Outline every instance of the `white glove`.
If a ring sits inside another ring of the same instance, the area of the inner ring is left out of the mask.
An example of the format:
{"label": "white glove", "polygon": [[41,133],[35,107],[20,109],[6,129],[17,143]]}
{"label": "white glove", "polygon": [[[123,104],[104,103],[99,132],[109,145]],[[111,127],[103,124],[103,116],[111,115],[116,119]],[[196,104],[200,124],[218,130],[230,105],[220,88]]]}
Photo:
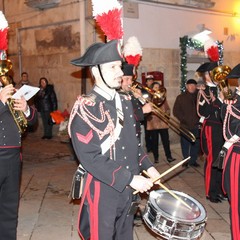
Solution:
{"label": "white glove", "polygon": [[[160,174],[155,167],[150,167],[147,171],[148,176],[151,178],[151,182],[152,181],[160,177]],[[156,182],[153,184],[158,184],[160,181],[160,180]]]}
{"label": "white glove", "polygon": [[130,184],[131,187],[136,190],[142,193],[148,191],[153,185],[152,181],[151,180],[140,175],[134,175],[134,176]]}

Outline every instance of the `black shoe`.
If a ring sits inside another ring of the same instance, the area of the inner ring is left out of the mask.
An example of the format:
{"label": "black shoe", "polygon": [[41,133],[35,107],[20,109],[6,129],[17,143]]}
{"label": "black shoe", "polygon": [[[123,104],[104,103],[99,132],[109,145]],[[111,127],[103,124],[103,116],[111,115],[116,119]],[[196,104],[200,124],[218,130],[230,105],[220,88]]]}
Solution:
{"label": "black shoe", "polygon": [[42,139],[46,139],[48,137],[44,136],[43,135]]}
{"label": "black shoe", "polygon": [[147,148],[147,151],[148,153],[152,151],[152,149],[151,148]]}
{"label": "black shoe", "polygon": [[227,196],[222,194],[218,194],[217,197],[218,195],[218,199],[220,199],[222,201],[227,201],[228,200]]}
{"label": "black shoe", "polygon": [[167,158],[167,160],[169,163],[175,161],[176,159],[171,157],[169,158]]}
{"label": "black shoe", "polygon": [[216,198],[210,197],[206,197],[206,199],[213,203],[221,203],[222,202],[218,197]]}
{"label": "black shoe", "polygon": [[44,137],[47,139],[52,139],[52,136],[46,136],[48,137]]}
{"label": "black shoe", "polygon": [[199,167],[201,166],[197,163],[192,163],[194,164],[189,164],[189,166],[195,167]]}
{"label": "black shoe", "polygon": [[189,166],[188,162],[186,162],[182,164],[182,167],[186,167],[185,168],[189,167]]}

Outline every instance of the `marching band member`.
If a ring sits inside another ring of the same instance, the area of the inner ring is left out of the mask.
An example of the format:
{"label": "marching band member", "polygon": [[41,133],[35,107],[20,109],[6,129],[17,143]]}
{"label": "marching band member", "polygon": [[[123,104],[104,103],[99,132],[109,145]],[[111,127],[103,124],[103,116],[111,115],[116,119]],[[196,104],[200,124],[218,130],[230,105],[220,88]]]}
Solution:
{"label": "marching band member", "polygon": [[91,72],[95,80],[95,84],[89,96],[79,96],[72,110],[70,118],[69,131],[72,141],[74,149],[79,160],[86,171],[85,180],[80,206],[79,217],[79,233],[82,239],[103,240],[112,240],[133,239],[134,198],[133,191],[137,190],[141,192],[145,192],[153,186],[152,180],[139,175],[140,171],[146,170],[151,178],[159,177],[160,175],[144,152],[136,136],[136,132],[134,115],[130,98],[119,94],[116,90],[120,88],[121,84],[121,79],[123,74],[121,68],[122,58],[119,49],[119,44],[117,40],[112,40],[106,43],[95,43],[88,48],[85,54],[81,57],[72,61],[72,64],[82,67],[87,66],[91,68]]}
{"label": "marching band member", "polygon": [[20,99],[14,99],[12,95],[16,90],[11,83],[7,75],[12,66],[11,62],[7,58],[6,49],[7,51],[7,38],[8,24],[1,10],[0,13],[0,37],[1,41],[0,48],[0,119],[0,239],[9,240],[17,240],[17,234],[18,212],[20,193],[21,167],[22,154],[21,153],[22,136],[21,134],[24,130],[23,121],[27,120],[26,125],[32,125],[36,123],[37,117],[36,109],[28,106],[26,99],[22,95]]}
{"label": "marching band member", "polygon": [[[166,160],[170,163],[176,160],[176,159],[172,157],[172,155],[170,147],[169,130],[169,124],[162,119],[156,114],[154,112],[146,116],[147,122],[146,127],[150,134],[151,138],[151,150],[153,154],[154,158],[154,163],[159,163],[159,135],[160,135],[164,151],[165,157],[166,155]],[[167,100],[165,96],[164,101],[159,101],[159,98],[152,98],[152,101],[159,110],[160,111],[167,116],[170,117],[170,113],[171,111]],[[158,81],[154,81],[151,87],[152,90],[157,93],[161,90],[161,85]]]}
{"label": "marching band member", "polygon": [[202,123],[202,127],[200,139],[202,151],[206,156],[206,160],[204,168],[205,186],[206,198],[215,203],[221,202],[224,198],[221,186],[222,178],[222,171],[218,167],[219,160],[218,156],[224,142],[223,135],[222,126],[222,122],[220,114],[220,110],[222,103],[218,98],[218,90],[216,85],[211,78],[211,72],[214,68],[218,66],[216,62],[208,62],[201,65],[196,71],[202,77],[204,81],[204,85],[201,85],[198,93],[197,108],[198,113],[200,117],[200,123]]}
{"label": "marching band member", "polygon": [[141,90],[136,88],[133,93],[131,89],[133,82],[133,77],[135,76],[134,69],[135,68],[133,64],[129,64],[125,61],[122,65],[122,69],[123,73],[121,87],[121,91],[118,92],[121,94],[129,94],[131,98],[132,106],[133,104],[134,117],[136,121],[136,128],[137,136],[140,142],[141,136],[141,124],[144,120],[144,114],[148,113],[152,111],[152,108],[150,103],[143,104],[139,99],[140,98],[141,100],[142,96]]}
{"label": "marching band member", "polygon": [[236,90],[235,100],[225,100],[222,109],[222,117],[224,120],[224,134],[225,142],[222,149],[221,154],[225,158],[223,164],[223,186],[224,190],[227,194],[229,200],[230,206],[230,214],[231,228],[232,240],[240,240],[240,173],[240,111],[240,63],[234,67],[227,77],[228,78],[238,78],[238,86]]}

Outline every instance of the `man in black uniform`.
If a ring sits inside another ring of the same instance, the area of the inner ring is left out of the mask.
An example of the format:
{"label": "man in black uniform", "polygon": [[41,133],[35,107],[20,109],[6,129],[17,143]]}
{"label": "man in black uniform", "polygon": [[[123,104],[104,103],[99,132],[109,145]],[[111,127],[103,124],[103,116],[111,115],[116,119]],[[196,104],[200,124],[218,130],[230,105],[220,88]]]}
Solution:
{"label": "man in black uniform", "polygon": [[[0,86],[0,153],[0,240],[16,240],[16,232],[18,215],[19,195],[20,176],[21,160],[21,134],[12,114],[11,113],[9,105],[6,103],[16,89],[10,84],[4,87],[1,83]],[[13,109],[18,110],[23,112],[27,119],[29,124],[34,124],[37,119],[37,115],[35,109],[31,107],[28,107],[26,100],[22,97],[21,99],[15,99]],[[1,79],[7,76],[0,76]]]}
{"label": "man in black uniform", "polygon": [[218,97],[218,90],[216,85],[211,78],[211,72],[214,68],[218,66],[216,62],[208,62],[201,65],[196,71],[200,74],[204,81],[204,87],[203,85],[199,87],[197,106],[198,113],[200,117],[200,122],[202,123],[202,127],[200,140],[203,153],[206,155],[205,168],[204,167],[205,173],[205,186],[206,198],[212,202],[217,203],[224,199],[221,185],[222,181],[222,171],[218,168],[219,160],[218,156],[224,142],[223,135],[223,124],[221,118],[220,110],[222,103]]}
{"label": "man in black uniform", "polygon": [[144,119],[144,114],[152,112],[152,108],[150,103],[145,103],[141,100],[144,100],[141,90],[135,87],[133,91],[131,88],[133,83],[133,77],[135,76],[134,69],[135,68],[133,64],[129,64],[125,61],[122,65],[123,76],[122,77],[121,90],[118,92],[121,94],[126,94],[130,95],[132,104],[133,105],[134,117],[136,121],[136,131],[140,142],[141,138],[141,124],[143,123]]}
{"label": "man in black uniform", "polygon": [[121,78],[123,74],[121,69],[122,59],[119,49],[119,44],[117,40],[113,40],[106,43],[96,43],[89,47],[83,56],[72,61],[72,64],[82,67],[87,66],[91,67],[91,71],[95,79],[95,84],[89,96],[79,96],[74,106],[70,117],[69,132],[71,136],[74,149],[79,160],[86,171],[84,187],[80,205],[79,224],[79,233],[82,239],[112,240],[133,239],[133,214],[130,210],[134,196],[132,191],[136,190],[143,192],[149,190],[153,185],[151,180],[140,175],[140,171],[146,170],[151,178],[159,177],[159,173],[152,165],[148,157],[143,151],[136,135],[135,120],[133,114],[132,104],[130,98],[118,94],[116,90],[121,87]]}
{"label": "man in black uniform", "polygon": [[227,77],[228,78],[238,78],[238,88],[237,86],[234,100],[226,100],[222,107],[222,117],[224,121],[224,134],[225,142],[223,148],[221,152],[222,156],[226,156],[223,163],[223,186],[224,190],[227,194],[229,200],[230,206],[230,211],[231,229],[232,239],[236,240],[240,239],[240,176],[240,115],[240,63],[234,67]]}

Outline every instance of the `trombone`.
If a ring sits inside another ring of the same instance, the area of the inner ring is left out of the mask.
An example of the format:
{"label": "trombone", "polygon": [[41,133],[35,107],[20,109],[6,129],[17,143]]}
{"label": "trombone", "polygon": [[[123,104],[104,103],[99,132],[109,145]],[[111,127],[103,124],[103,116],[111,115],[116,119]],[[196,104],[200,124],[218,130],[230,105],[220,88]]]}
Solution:
{"label": "trombone", "polygon": [[[152,107],[152,112],[157,116],[163,121],[166,122],[173,131],[180,135],[182,135],[186,138],[192,142],[196,142],[196,138],[193,133],[188,130],[185,128],[179,125],[178,121],[177,121],[169,116],[168,114],[164,112],[155,104],[147,98],[143,97],[139,97],[140,102],[143,104],[150,103]],[[131,86],[129,86],[129,87],[133,93],[136,93],[136,90],[137,88],[146,90],[149,94],[156,98],[158,97],[160,101],[160,105],[165,101],[166,97],[166,89],[164,88],[157,92],[153,90],[143,86],[141,83],[136,82]]]}

